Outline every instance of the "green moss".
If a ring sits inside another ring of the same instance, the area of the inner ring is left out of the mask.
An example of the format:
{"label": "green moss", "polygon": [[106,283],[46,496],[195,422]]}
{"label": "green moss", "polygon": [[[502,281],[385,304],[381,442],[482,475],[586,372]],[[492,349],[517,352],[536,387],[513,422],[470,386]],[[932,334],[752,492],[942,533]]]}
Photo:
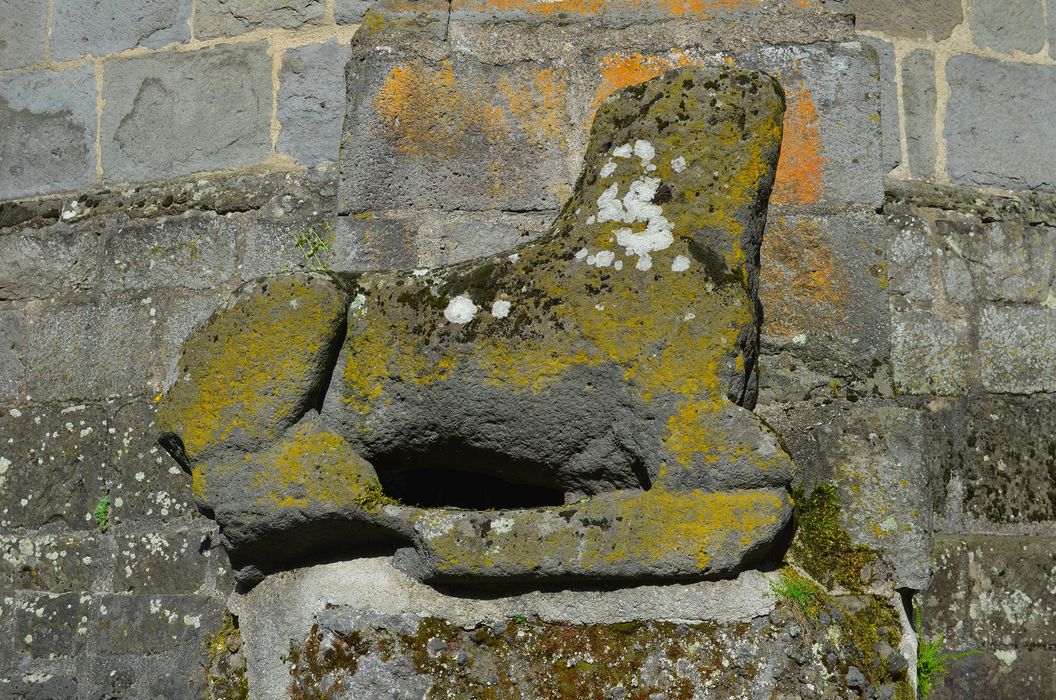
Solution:
{"label": "green moss", "polygon": [[96,506],[93,514],[98,528],[101,533],[106,533],[109,528],[110,504],[110,498],[109,493],[105,493]]}
{"label": "green moss", "polygon": [[241,653],[242,640],[236,619],[229,611],[225,616],[222,624],[218,631],[206,640],[205,649],[208,662],[205,666],[206,682],[206,697],[210,700],[248,700],[249,692],[245,658]]}
{"label": "green moss", "polygon": [[796,607],[809,619],[817,619],[821,609],[821,597],[823,593],[822,589],[809,579],[789,567],[781,571],[781,580],[770,585],[775,595]]}
{"label": "green moss", "polygon": [[357,506],[366,511],[372,513],[378,511],[382,507],[386,505],[400,505],[399,501],[384,494],[383,490],[379,482],[375,481],[370,481],[363,484],[362,493],[354,499]]}
{"label": "green moss", "polygon": [[806,499],[800,492],[796,494],[795,519],[797,530],[790,552],[791,559],[808,573],[828,588],[838,585],[856,593],[872,580],[868,570],[877,562],[877,553],[869,547],[852,543],[850,536],[839,523],[840,507],[836,487],[831,484],[818,484]]}
{"label": "green moss", "polygon": [[[983,653],[978,650],[970,650],[958,653],[950,654],[942,653],[945,640],[942,634],[930,639],[920,634],[918,641],[917,674],[917,688],[920,699],[927,699],[948,672],[948,664],[953,661],[974,654]],[[918,608],[915,612],[915,622],[918,633],[922,632],[921,614]]]}

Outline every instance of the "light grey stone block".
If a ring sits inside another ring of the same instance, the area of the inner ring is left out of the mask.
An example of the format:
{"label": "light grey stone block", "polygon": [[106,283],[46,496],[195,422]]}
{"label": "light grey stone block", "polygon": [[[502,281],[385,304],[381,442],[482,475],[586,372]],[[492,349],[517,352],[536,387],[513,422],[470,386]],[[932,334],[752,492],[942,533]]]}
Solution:
{"label": "light grey stone block", "polygon": [[25,368],[22,358],[22,351],[24,342],[25,320],[23,312],[19,310],[1,310],[0,315],[0,401],[11,401],[20,395],[24,380]]}
{"label": "light grey stone block", "polygon": [[905,113],[904,120],[909,163],[912,177],[916,179],[930,179],[934,177],[936,154],[935,127],[936,99],[934,56],[931,51],[919,49],[906,56],[902,64],[903,103]]}
{"label": "light grey stone block", "polygon": [[1056,91],[1056,66],[1012,64],[975,56],[962,55],[951,58],[947,65],[947,78],[951,91],[944,128],[948,151],[948,171],[953,183],[976,186],[994,186],[1012,189],[1056,190],[1056,171],[1050,166],[1056,159],[1056,103],[1048,97]]}
{"label": "light grey stone block", "polygon": [[423,267],[433,267],[500,253],[546,232],[557,213],[509,214],[501,212],[455,212],[426,214],[423,218],[415,239],[418,250],[418,264]]}
{"label": "light grey stone block", "polygon": [[847,0],[848,10],[856,14],[856,27],[860,30],[878,31],[896,37],[926,38],[930,36],[936,40],[942,40],[949,37],[955,27],[963,21],[963,14],[960,0],[931,0],[927,2],[908,2],[904,0]]}
{"label": "light grey stone block", "polygon": [[179,532],[156,532],[151,530],[137,534],[126,534],[117,536],[116,558],[114,566],[114,589],[118,592],[161,594],[200,592],[205,587],[209,562],[208,544],[202,548],[208,533],[199,531]]}
{"label": "light grey stone block", "polygon": [[40,0],[6,0],[3,6],[3,16],[0,22],[0,69],[16,68],[43,62],[46,39],[47,3]]}
{"label": "light grey stone block", "polygon": [[326,7],[326,0],[198,0],[194,15],[195,34],[197,38],[209,38],[237,35],[260,28],[272,28],[295,29],[307,24],[319,24],[323,19]]}
{"label": "light grey stone block", "polygon": [[28,228],[11,231],[0,237],[0,299],[17,300],[51,297],[71,291],[89,289],[97,277],[99,242],[90,223],[65,224],[60,222],[36,229]]}
{"label": "light grey stone block", "polygon": [[190,37],[189,19],[192,0],[125,0],[121,2],[110,0],[64,0],[55,4],[51,32],[52,52],[56,60],[74,60],[86,55],[102,56],[137,47],[157,48],[175,42],[186,42]]}
{"label": "light grey stone block", "polygon": [[281,82],[278,97],[278,118],[282,126],[277,148],[305,165],[314,165],[326,160],[337,161],[341,137],[345,99],[345,67],[350,55],[350,47],[332,39],[322,44],[316,44],[289,50],[284,55],[279,77]]}
{"label": "light grey stone block", "polygon": [[931,301],[934,297],[934,290],[931,278],[932,258],[932,232],[927,221],[908,212],[897,212],[889,215],[887,221],[889,238],[888,245],[888,262],[887,276],[889,292],[902,295],[909,301]]}
{"label": "light grey stone block", "polygon": [[959,320],[949,320],[927,311],[896,312],[893,317],[892,352],[893,378],[897,390],[902,394],[955,396],[964,394],[968,388],[968,373],[970,361],[967,323]]}
{"label": "light grey stone block", "polygon": [[1045,42],[1045,30],[1043,0],[971,0],[970,25],[973,39],[977,45],[1002,53],[1010,54],[1018,50],[1032,55],[1041,50]]}
{"label": "light grey stone block", "polygon": [[901,161],[901,118],[899,107],[896,82],[894,49],[890,43],[874,37],[861,37],[862,43],[874,48],[877,53],[881,96],[880,113],[882,132],[884,170],[889,172],[898,166]]}
{"label": "light grey stone block", "polygon": [[94,181],[96,162],[95,144],[96,132],[96,86],[93,67],[87,65],[63,71],[43,70],[0,75],[0,165],[0,200],[82,188]]}
{"label": "light grey stone block", "polygon": [[979,322],[979,355],[984,390],[995,393],[1029,394],[1046,391],[1056,391],[1056,309],[1029,307],[1008,307],[988,306],[981,311]]}
{"label": "light grey stone block", "polygon": [[339,24],[355,24],[360,22],[366,12],[373,3],[373,0],[336,0],[334,9],[335,17],[335,21]]}
{"label": "light grey stone block", "polygon": [[106,67],[105,106],[102,121],[103,166],[106,179],[120,181],[142,181],[188,174],[199,171],[225,169],[257,163],[266,159],[271,150],[270,127],[272,97],[271,62],[264,42],[206,48],[195,52],[158,54],[109,62]]}

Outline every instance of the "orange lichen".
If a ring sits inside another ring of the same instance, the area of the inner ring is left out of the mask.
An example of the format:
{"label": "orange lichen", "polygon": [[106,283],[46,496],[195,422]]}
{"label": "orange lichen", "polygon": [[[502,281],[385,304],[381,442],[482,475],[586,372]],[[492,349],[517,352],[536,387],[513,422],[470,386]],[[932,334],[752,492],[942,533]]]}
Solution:
{"label": "orange lichen", "polygon": [[604,56],[599,63],[599,71],[601,79],[595,91],[594,111],[605,98],[626,87],[644,82],[658,76],[668,70],[689,65],[702,65],[702,60],[685,53],[678,53],[668,56],[646,55],[637,52],[628,54],[615,53]]}
{"label": "orange lichen", "polygon": [[823,193],[825,159],[819,127],[819,117],[810,91],[803,83],[786,90],[787,104],[785,118],[784,138],[771,202],[778,204],[810,204],[820,201]]}
{"label": "orange lichen", "polygon": [[844,267],[837,255],[821,234],[821,221],[809,218],[771,217],[763,242],[760,293],[766,312],[765,332],[790,337],[808,328],[825,328],[832,331],[838,330],[846,323],[848,311],[845,291],[849,286]]}

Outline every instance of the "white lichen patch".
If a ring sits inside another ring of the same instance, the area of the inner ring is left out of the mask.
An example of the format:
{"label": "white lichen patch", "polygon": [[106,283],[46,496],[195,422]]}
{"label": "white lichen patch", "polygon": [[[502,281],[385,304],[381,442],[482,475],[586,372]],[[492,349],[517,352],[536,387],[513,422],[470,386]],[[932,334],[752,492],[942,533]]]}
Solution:
{"label": "white lichen patch", "polygon": [[662,207],[652,202],[660,185],[660,179],[647,177],[631,183],[625,196],[621,199],[619,195],[619,185],[614,183],[598,197],[598,222],[614,221],[630,224],[645,224],[644,230],[636,231],[628,226],[615,230],[616,242],[625,248],[627,255],[638,255],[637,269],[643,271],[651,270],[652,262],[650,253],[665,249],[673,243],[673,224],[664,216]]}
{"label": "white lichen patch", "polygon": [[505,318],[509,315],[511,308],[511,303],[506,300],[497,300],[492,304],[491,313],[495,318],[501,319]]}
{"label": "white lichen patch", "polygon": [[680,173],[684,171],[686,167],[686,161],[684,157],[680,156],[676,158],[671,160],[670,162],[672,169],[675,173]]}
{"label": "white lichen patch", "polygon": [[649,141],[638,139],[634,145],[634,155],[640,159],[643,168],[649,168],[650,162],[655,156],[655,149]]}
{"label": "white lichen patch", "polygon": [[414,277],[422,277],[428,274],[431,271],[427,268],[423,268],[421,269],[416,269],[411,272]]}
{"label": "white lichen patch", "polygon": [[604,178],[610,177],[617,168],[617,164],[610,159],[602,168],[600,172],[600,176]]}
{"label": "white lichen patch", "polygon": [[672,272],[683,272],[689,270],[691,261],[688,257],[681,255],[677,255],[672,263],[671,268]]}
{"label": "white lichen patch", "polygon": [[613,151],[613,157],[624,158],[630,158],[633,153],[632,148],[630,144],[625,144],[618,147]]}
{"label": "white lichen patch", "polygon": [[593,261],[592,263],[588,257],[588,263],[600,268],[612,265],[615,260],[615,253],[608,250],[601,250],[593,256]]}
{"label": "white lichen patch", "polygon": [[452,298],[444,311],[444,316],[449,322],[457,324],[465,324],[470,322],[476,315],[478,308],[468,296],[462,295]]}
{"label": "white lichen patch", "polygon": [[588,257],[589,253],[588,249],[582,247],[575,255],[575,260],[582,260],[587,257]]}

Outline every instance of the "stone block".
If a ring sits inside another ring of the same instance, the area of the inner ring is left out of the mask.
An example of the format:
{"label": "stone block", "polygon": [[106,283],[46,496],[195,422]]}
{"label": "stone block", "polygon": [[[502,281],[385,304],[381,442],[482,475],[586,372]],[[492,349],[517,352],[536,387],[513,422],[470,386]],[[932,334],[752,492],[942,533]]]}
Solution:
{"label": "stone block", "polygon": [[271,61],[264,42],[212,47],[192,52],[166,53],[109,61],[106,66],[105,105],[101,125],[104,176],[115,181],[137,181],[179,176],[205,170],[227,169],[265,161],[271,149],[270,128],[272,98]]}
{"label": "stone block", "polygon": [[1011,54],[1017,51],[1032,54],[1039,52],[1043,47],[1046,39],[1043,0],[972,0],[970,15],[970,28],[975,45],[1001,53]]}
{"label": "stone block", "polygon": [[890,293],[902,295],[907,300],[913,302],[929,302],[933,300],[935,291],[931,277],[933,257],[931,228],[928,222],[909,211],[891,211],[887,218],[888,249],[887,254],[887,288]]}
{"label": "stone block", "polygon": [[66,0],[55,4],[51,32],[52,53],[56,60],[75,60],[87,55],[98,57],[137,47],[158,48],[174,42],[184,42],[190,39],[190,29],[188,25],[192,4],[191,0],[135,0],[131,2],[103,2],[99,0]]}
{"label": "stone block", "polygon": [[337,217],[333,233],[333,243],[331,251],[331,268],[337,271],[361,271],[391,269],[409,270],[417,266],[417,229],[412,214],[387,215],[368,213],[358,215]]}
{"label": "stone block", "polygon": [[948,319],[928,311],[897,311],[893,314],[892,353],[893,378],[896,389],[901,394],[955,396],[966,394],[969,383],[970,355],[967,323],[958,319]]}
{"label": "stone block", "polygon": [[305,25],[317,25],[322,23],[327,5],[326,0],[198,0],[194,15],[195,36],[200,39],[233,36],[257,29],[276,28],[293,30]]}
{"label": "stone block", "polygon": [[1056,424],[1056,398],[1042,395],[1028,397],[988,396],[969,405],[965,426],[966,443],[961,457],[964,485],[964,509],[970,516],[995,523],[1035,523],[1056,521],[1056,436],[1041,427]]}
{"label": "stone block", "polygon": [[997,393],[1030,394],[1045,391],[1056,391],[1056,309],[1029,307],[1009,307],[987,306],[982,309],[979,320],[979,344],[978,353],[984,390]]}
{"label": "stone block", "polygon": [[114,565],[114,590],[118,592],[145,594],[196,593],[206,586],[207,572],[211,565],[208,533],[192,531],[188,532],[159,532],[152,531],[118,536],[116,542],[116,559]]}
{"label": "stone block", "polygon": [[22,357],[25,329],[25,316],[21,310],[0,310],[0,403],[14,402],[21,394],[25,379],[25,367]]}
{"label": "stone block", "polygon": [[206,660],[202,648],[189,646],[162,653],[146,656],[125,655],[119,656],[109,655],[106,650],[92,650],[92,654],[82,656],[79,660],[79,681],[81,685],[91,689],[92,698],[205,698],[210,697],[205,687],[206,680],[203,666]]}
{"label": "stone block", "polygon": [[[764,309],[763,340],[767,347],[781,347],[802,356],[844,363],[866,369],[887,358],[890,325],[884,274],[885,251],[882,246],[884,231],[883,220],[872,212],[835,217],[769,215],[761,253],[760,296]],[[874,241],[874,246],[862,241]]]}
{"label": "stone block", "polygon": [[85,65],[61,71],[43,70],[5,74],[0,77],[0,123],[4,124],[0,140],[0,200],[85,188],[93,182],[96,169],[96,84],[93,66]]}
{"label": "stone block", "polygon": [[[1056,686],[1056,651],[1041,649],[996,649],[958,659],[950,663],[948,675],[940,683],[930,697],[934,700],[963,700],[967,698],[986,698],[996,700],[1011,700],[1049,697]],[[956,649],[956,651],[967,651],[971,649]]]}
{"label": "stone block", "polygon": [[946,73],[950,89],[945,130],[948,152],[948,174],[955,184],[1022,189],[1056,190],[1056,179],[1049,165],[1056,157],[1056,104],[1046,97],[1056,91],[1056,66],[1013,64],[970,55],[959,55],[948,60]]}
{"label": "stone block", "polygon": [[904,116],[904,126],[910,170],[914,179],[932,179],[935,175],[936,146],[935,133],[936,97],[934,56],[930,50],[918,49],[904,58],[902,64],[902,76]]}
{"label": "stone block", "polygon": [[99,240],[90,221],[70,224],[60,222],[36,229],[28,228],[11,230],[0,237],[0,298],[12,300],[37,299],[58,296],[91,288],[97,279],[99,264],[98,256]]}
{"label": "stone block", "polygon": [[101,651],[107,655],[135,655],[139,656],[157,654],[181,648],[201,649],[207,636],[215,631],[215,621],[221,618],[223,610],[222,602],[212,597],[199,595],[137,595],[115,594],[99,596],[99,612],[93,620],[88,635],[90,648]]}
{"label": "stone block", "polygon": [[847,0],[847,8],[856,15],[856,29],[881,32],[894,37],[929,38],[940,41],[950,37],[954,28],[963,21],[962,5],[960,0],[936,0],[929,2],[905,2],[905,0]]}
{"label": "stone block", "polygon": [[335,20],[339,24],[357,24],[361,22],[364,15],[373,3],[372,0],[336,0],[334,8]]}
{"label": "stone block", "polygon": [[104,571],[110,566],[111,555],[99,537],[91,535],[54,535],[10,536],[0,536],[0,588],[8,590],[42,590],[55,593],[90,590],[96,584],[97,572]]}
{"label": "stone block", "polygon": [[1048,22],[1048,29],[1050,52],[1051,56],[1056,57],[1056,0],[1048,0],[1048,10],[1047,14]]}
{"label": "stone block", "polygon": [[345,102],[345,66],[350,56],[350,47],[332,39],[322,44],[315,44],[288,50],[283,56],[278,97],[277,116],[282,127],[278,142],[278,150],[291,156],[302,164],[314,165],[324,161],[337,161],[340,146]]}
{"label": "stone block", "polygon": [[968,611],[970,592],[967,586],[967,562],[968,542],[958,536],[936,533],[932,561],[934,572],[930,587],[915,597],[915,604],[920,608],[922,627],[917,632],[931,639],[941,635],[945,641],[945,648],[953,650],[963,650],[978,648],[970,633]]}
{"label": "stone block", "polygon": [[60,523],[77,530],[93,529],[96,525],[92,515],[97,504],[106,492],[105,474],[108,433],[106,415],[100,408],[81,405],[36,404],[19,408],[6,408],[0,415],[0,435],[5,436],[0,446],[0,528],[33,528]]}
{"label": "stone block", "polygon": [[948,296],[957,303],[964,304],[975,298],[998,303],[1045,303],[1052,291],[1052,273],[1056,266],[1056,230],[1042,227],[1029,227],[1015,221],[1001,221],[984,224],[975,216],[964,216],[951,213],[938,220],[936,226],[941,242],[942,267]]}
{"label": "stone block", "polygon": [[[157,365],[164,385],[169,385],[177,379],[177,364],[182,344],[234,291],[234,285],[208,292],[194,293],[177,292],[162,298],[157,306],[160,334],[160,351],[157,355]],[[158,390],[151,395],[155,397],[161,388],[153,387]]]}
{"label": "stone block", "polygon": [[38,0],[11,0],[4,5],[4,20],[0,25],[0,69],[10,69],[34,64],[43,63],[47,28],[47,3],[43,3]]}
{"label": "stone block", "polygon": [[862,36],[861,42],[875,49],[877,53],[881,96],[880,113],[882,136],[883,169],[888,173],[901,163],[901,120],[897,90],[894,48],[892,44],[881,39]]}
{"label": "stone block", "polygon": [[449,264],[500,253],[513,248],[546,232],[557,213],[508,214],[501,212],[453,212],[423,216],[415,238],[418,266],[427,267]]}
{"label": "stone block", "polygon": [[92,619],[95,615],[91,597],[82,593],[66,593],[57,595],[44,594],[21,600],[16,607],[14,619],[14,629],[16,644],[20,645],[22,651],[36,658],[51,658],[76,656],[82,653],[85,648]]}
{"label": "stone block", "polygon": [[31,306],[27,315],[27,341],[26,345],[27,389],[34,398],[46,401],[124,395],[137,395],[160,387],[161,373],[158,362],[156,337],[157,309],[151,296],[140,296],[133,299],[71,304],[41,303]]}
{"label": "stone block", "polygon": [[190,478],[168,454],[156,442],[155,418],[156,404],[150,396],[136,399],[121,407],[112,417],[113,441],[110,456],[113,472],[111,488],[112,513],[116,523],[124,523],[146,520],[156,523],[175,519],[195,511],[190,492]]}
{"label": "stone block", "polygon": [[[244,226],[244,248],[240,272],[243,280],[248,281],[262,276],[288,272],[310,271],[314,266],[333,270],[335,251],[335,226],[318,214],[311,216],[286,214],[277,216],[255,217]],[[315,266],[309,258],[313,240],[322,241],[325,248],[318,250]]]}
{"label": "stone block", "polygon": [[120,215],[105,224],[98,288],[109,294],[124,292],[150,292],[160,287],[176,287],[192,290],[213,290],[227,285],[237,276],[239,229],[229,218],[210,213],[188,212],[179,216],[132,220]]}

